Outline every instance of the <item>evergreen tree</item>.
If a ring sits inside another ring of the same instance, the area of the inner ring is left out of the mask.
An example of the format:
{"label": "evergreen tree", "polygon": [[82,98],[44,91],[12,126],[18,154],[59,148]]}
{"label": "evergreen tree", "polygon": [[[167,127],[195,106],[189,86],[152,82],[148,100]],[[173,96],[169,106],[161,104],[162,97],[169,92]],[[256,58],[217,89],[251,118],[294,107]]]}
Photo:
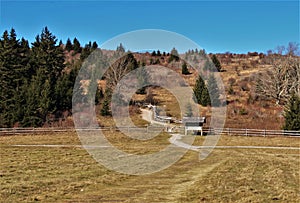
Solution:
{"label": "evergreen tree", "polygon": [[73,49],[75,53],[81,53],[82,49],[80,43],[76,37],[75,37],[73,41]]}
{"label": "evergreen tree", "polygon": [[[21,124],[21,122],[24,117],[24,108],[27,104],[26,103],[26,96],[25,94],[27,90],[26,86],[27,82],[26,80],[24,84],[20,87],[18,91],[14,91],[14,98],[13,96],[14,102],[14,109],[13,120],[13,124]],[[1,123],[0,125],[1,127]]]}
{"label": "evergreen tree", "polygon": [[[59,81],[56,88],[57,94],[56,92],[57,98],[60,98],[59,108],[57,109],[66,110],[71,110],[72,106],[72,102],[73,98],[78,99],[82,98],[83,90],[79,85],[75,85],[75,82],[78,75],[79,77],[78,73],[82,65],[82,61],[80,60],[68,65],[70,66],[67,69],[71,69],[70,73],[64,72],[63,76],[61,78],[60,83]],[[74,103],[79,104],[80,102],[81,101],[75,100],[74,99]],[[62,96],[65,94],[65,97]]]}
{"label": "evergreen tree", "polygon": [[57,40],[55,36],[49,31],[47,27],[45,27],[42,32],[41,35],[36,36],[36,40],[32,45],[33,65],[36,71],[40,68],[42,72],[41,77],[45,78],[44,79],[44,80],[49,79],[50,85],[52,87],[54,87],[57,79],[61,75],[62,71],[65,67],[64,62],[65,61],[63,51],[60,47],[56,45]]}
{"label": "evergreen tree", "polygon": [[82,50],[80,57],[81,61],[84,61],[91,53],[91,49],[88,44],[86,45],[85,46]]}
{"label": "evergreen tree", "polygon": [[66,50],[69,52],[72,50],[73,50],[73,46],[71,40],[68,38],[66,42],[65,49]]}
{"label": "evergreen tree", "polygon": [[77,71],[73,67],[70,73],[65,73],[58,79],[56,83],[55,88],[56,109],[61,111],[66,110],[70,110],[72,107],[72,98],[74,85],[76,77],[77,74],[75,72]]}
{"label": "evergreen tree", "polygon": [[190,74],[189,70],[188,70],[186,62],[185,61],[182,65],[182,74],[186,75]]}
{"label": "evergreen tree", "polygon": [[130,71],[134,70],[138,68],[138,63],[133,54],[132,53],[128,53],[126,57],[125,57],[127,61],[128,65],[126,66],[128,66]]}
{"label": "evergreen tree", "polygon": [[175,56],[179,56],[178,52],[175,48],[175,46],[171,51],[171,55]]}
{"label": "evergreen tree", "polygon": [[168,61],[169,63],[173,61],[173,60],[178,61],[179,61],[179,56],[178,52],[174,47],[171,51],[171,53],[170,57]]}
{"label": "evergreen tree", "polygon": [[95,42],[93,42],[93,45],[90,41],[89,43],[85,45],[86,46],[82,49],[81,53],[80,58],[82,61],[86,59],[92,52],[98,48],[98,44]]}
{"label": "evergreen tree", "polygon": [[156,56],[156,54],[157,56],[156,51],[153,51],[151,54],[151,56]]}
{"label": "evergreen tree", "polygon": [[110,89],[108,87],[105,92],[104,100],[102,106],[100,113],[103,116],[109,116],[111,115],[111,111],[110,106],[112,94]]}
{"label": "evergreen tree", "polygon": [[95,40],[92,45],[92,49],[94,50],[98,48],[98,45]]}
{"label": "evergreen tree", "polygon": [[31,82],[33,83],[27,84],[23,87],[26,88],[27,91],[23,92],[25,93],[25,98],[26,108],[24,108],[24,116],[22,120],[21,121],[21,125],[24,127],[37,127],[42,125],[43,124],[43,120],[41,118],[38,113],[38,99],[36,98],[39,98],[36,92],[36,91],[38,87],[34,86],[37,84],[35,82]]}
{"label": "evergreen tree", "polygon": [[125,49],[123,45],[122,44],[121,42],[120,44],[117,48],[116,51],[121,53],[125,53]]}
{"label": "evergreen tree", "polygon": [[103,116],[109,116],[111,115],[110,106],[110,100],[107,98],[105,98],[103,104],[102,103],[101,114]]}
{"label": "evergreen tree", "polygon": [[205,85],[204,81],[200,75],[199,75],[197,79],[193,90],[194,92],[195,98],[198,104],[201,104],[201,99],[203,90],[205,86]]}
{"label": "evergreen tree", "polygon": [[294,131],[300,130],[300,96],[293,93],[289,100],[284,113],[285,121],[285,123],[283,127],[286,130],[296,130]]}
{"label": "evergreen tree", "polygon": [[23,38],[21,38],[21,40],[18,53],[18,57],[20,61],[19,63],[20,67],[17,71],[19,75],[18,77],[20,81],[19,82],[18,84],[21,86],[24,84],[25,80],[30,80],[32,77],[34,72],[30,64],[31,56],[31,52],[28,41]]}
{"label": "evergreen tree", "polygon": [[205,49],[201,49],[199,52],[199,55],[203,57],[207,56],[206,55],[206,53]]}
{"label": "evergreen tree", "polygon": [[220,72],[222,68],[221,65],[221,64],[216,55],[214,54],[213,53],[211,60],[212,58],[212,61],[214,64],[218,72]]}
{"label": "evergreen tree", "polygon": [[206,106],[211,105],[211,102],[209,92],[207,87],[205,86],[202,92],[202,94],[201,98],[200,103],[202,106]]}
{"label": "evergreen tree", "polygon": [[43,77],[43,71],[42,69],[38,69],[36,74],[32,79],[26,86],[25,99],[26,106],[24,109],[24,116],[22,120],[21,121],[22,126],[27,127],[31,126],[36,127],[40,126],[46,121],[46,117],[49,111],[49,107],[50,107],[52,101],[50,99],[50,91],[51,89],[49,80],[45,80]]}
{"label": "evergreen tree", "polygon": [[139,94],[146,94],[146,86],[149,85],[149,75],[144,66],[142,66],[136,71],[138,71],[137,73],[137,77],[139,85],[139,86],[143,86],[143,87],[137,90],[136,93]]}
{"label": "evergreen tree", "polygon": [[220,106],[220,98],[219,100],[220,95],[219,90],[216,79],[212,73],[209,77],[207,85],[209,93],[210,98],[210,102],[207,104],[212,106],[215,107]]}
{"label": "evergreen tree", "polygon": [[155,55],[160,56],[161,56],[161,54],[159,50],[157,50],[157,54]]}
{"label": "evergreen tree", "polygon": [[204,65],[203,70],[206,71],[214,72],[215,70],[214,66],[210,60],[206,60]]}
{"label": "evergreen tree", "polygon": [[206,106],[210,104],[210,100],[208,88],[206,86],[204,81],[200,75],[199,75],[195,85],[194,89],[193,89],[195,97],[197,103],[203,106]]}
{"label": "evergreen tree", "polygon": [[15,123],[18,116],[16,113],[20,111],[16,109],[16,100],[20,94],[21,88],[27,79],[31,77],[30,68],[28,64],[30,57],[30,50],[28,45],[28,41],[24,39],[18,40],[14,29],[11,29],[10,33],[7,31],[4,32],[2,37],[0,41],[0,116],[0,126],[5,127],[11,127]]}
{"label": "evergreen tree", "polygon": [[[40,35],[36,36],[36,41],[32,45],[32,52],[33,62],[32,64],[37,74],[36,79],[32,81],[39,84],[34,84],[30,87],[31,89],[36,88],[35,91],[39,99],[41,96],[44,100],[37,99],[38,103],[37,106],[39,109],[39,111],[36,110],[32,113],[36,112],[35,116],[40,118],[45,122],[46,115],[62,109],[57,109],[61,107],[61,101],[66,96],[62,94],[58,94],[57,90],[57,86],[59,86],[59,81],[61,80],[62,72],[65,66],[64,63],[64,56],[62,48],[56,45],[57,40],[55,36],[45,27]],[[48,88],[47,93],[42,91],[41,87]],[[48,96],[46,99],[46,93]],[[46,87],[49,85],[50,88]]]}

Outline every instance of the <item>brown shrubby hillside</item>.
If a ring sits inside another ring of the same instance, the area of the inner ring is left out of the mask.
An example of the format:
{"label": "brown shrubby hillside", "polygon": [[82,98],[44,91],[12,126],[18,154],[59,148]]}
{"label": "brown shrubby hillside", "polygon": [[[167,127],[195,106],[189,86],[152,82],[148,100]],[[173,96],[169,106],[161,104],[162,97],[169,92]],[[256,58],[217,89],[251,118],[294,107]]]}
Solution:
{"label": "brown shrubby hillside", "polygon": [[[46,27],[31,45],[24,38],[18,39],[14,29],[4,32],[0,41],[0,79],[1,84],[0,117],[0,127],[73,126],[72,109],[72,96],[77,94],[83,101],[73,101],[78,109],[85,109],[86,101],[95,102],[97,116],[105,118],[100,125],[107,125],[103,121],[110,118],[111,93],[121,79],[130,72],[146,66],[166,67],[181,76],[185,82],[174,78],[171,82],[184,86],[188,85],[196,91],[201,91],[203,87],[195,87],[200,74],[204,84],[221,90],[222,88],[208,82],[215,81],[214,76],[219,73],[225,88],[225,94],[219,96],[215,93],[204,103],[199,101],[200,97],[208,97],[203,93],[198,96],[198,105],[202,116],[206,116],[209,120],[211,113],[211,99],[217,100],[217,105],[227,105],[227,116],[225,127],[276,129],[281,129],[284,122],[284,106],[292,93],[300,94],[300,74],[298,50],[298,45],[291,43],[285,48],[279,47],[276,52],[269,51],[268,54],[249,52],[245,54],[226,53],[206,54],[204,50],[189,50],[183,54],[179,54],[175,48],[167,52],[158,50],[140,53],[131,53],[121,44],[114,50],[100,50],[96,42],[90,42],[83,47],[75,37],[73,43],[69,38],[65,44],[57,39]],[[130,100],[131,109],[136,109],[142,104],[151,102],[161,107],[165,115],[181,119],[182,115],[175,97],[165,89],[149,85],[150,74],[142,68],[137,73],[137,81],[146,86],[136,92]],[[81,67],[88,64],[93,71],[94,66],[85,62],[96,49],[101,58],[97,63],[109,70],[100,78],[95,77],[93,82],[81,75],[80,85],[74,86],[76,78]],[[151,79],[166,82],[164,75],[158,70],[151,73]],[[133,114],[139,114],[138,110],[132,110]]]}

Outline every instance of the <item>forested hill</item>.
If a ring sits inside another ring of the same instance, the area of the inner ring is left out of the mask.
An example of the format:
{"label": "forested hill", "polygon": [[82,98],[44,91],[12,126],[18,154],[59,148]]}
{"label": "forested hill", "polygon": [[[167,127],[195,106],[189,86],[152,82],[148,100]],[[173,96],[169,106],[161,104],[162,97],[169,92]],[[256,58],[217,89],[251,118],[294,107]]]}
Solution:
{"label": "forested hill", "polygon": [[[195,97],[203,116],[209,117],[211,105],[227,105],[227,114],[226,127],[233,127],[256,128],[259,123],[261,128],[280,129],[284,122],[282,116],[290,117],[293,125],[285,129],[300,129],[299,107],[300,98],[292,96],[294,92],[300,96],[300,57],[295,54],[299,49],[297,44],[291,43],[286,47],[278,47],[277,51],[266,54],[254,52],[245,54],[226,53],[222,54],[206,54],[204,50],[190,50],[180,55],[174,47],[169,53],[157,50],[143,53],[128,53],[121,44],[114,50],[100,50],[96,42],[90,42],[84,46],[75,38],[64,43],[60,41],[45,27],[32,44],[23,38],[18,38],[14,29],[4,32],[0,40],[0,128],[7,127],[30,127],[53,126],[68,126],[73,125],[72,114],[72,99],[75,81],[79,71],[87,57],[95,50],[99,51],[103,57],[105,65],[109,68],[103,77],[97,79],[96,97],[88,98],[93,88],[90,81],[81,80],[82,84],[75,92],[85,97],[96,104],[97,116],[110,116],[111,97],[112,91],[121,78],[134,69],[148,65],[159,65],[167,67],[177,72],[193,88]],[[178,112],[174,108],[176,101],[168,102],[173,95],[165,94],[163,89],[147,86],[138,90],[132,99],[131,104],[138,102],[149,102],[168,107],[167,114],[177,117]],[[220,72],[225,88],[226,96],[222,98],[219,94],[213,72]],[[147,84],[147,73],[142,67],[138,73],[138,83]],[[187,61],[202,68],[203,72],[198,73]],[[284,105],[289,105],[288,109],[295,107],[295,109],[284,111]],[[76,107],[84,109],[84,103],[81,104]],[[209,93],[207,87],[214,90]]]}
{"label": "forested hill", "polygon": [[[72,99],[74,84],[79,71],[85,59],[96,49],[100,50],[96,42],[90,42],[83,47],[75,37],[72,41],[69,39],[64,43],[60,40],[45,27],[40,34],[36,36],[35,41],[30,45],[27,39],[17,37],[16,31],[13,29],[4,32],[0,40],[0,113],[0,127],[32,127],[61,125],[57,123],[65,119],[72,114]],[[109,101],[110,91],[98,87],[95,100],[97,105],[101,104],[102,108],[101,113],[106,116],[110,116]],[[125,62],[130,61],[126,66],[128,71],[145,64],[139,61],[139,65],[133,54],[128,54]],[[125,49],[121,44],[115,51],[103,50],[107,59],[120,53],[125,53]],[[83,95],[87,94],[88,88],[88,83],[78,91]],[[160,54],[168,58],[169,63],[177,57],[169,57],[170,54],[166,52]],[[153,52],[148,63],[153,64],[158,63],[159,59],[155,61],[152,58]],[[140,93],[145,94],[144,90],[140,90]],[[72,120],[71,122],[66,125],[72,125]],[[160,55],[159,51],[157,56],[161,56]],[[109,77],[108,73],[105,77]],[[107,88],[105,84],[103,88]]]}

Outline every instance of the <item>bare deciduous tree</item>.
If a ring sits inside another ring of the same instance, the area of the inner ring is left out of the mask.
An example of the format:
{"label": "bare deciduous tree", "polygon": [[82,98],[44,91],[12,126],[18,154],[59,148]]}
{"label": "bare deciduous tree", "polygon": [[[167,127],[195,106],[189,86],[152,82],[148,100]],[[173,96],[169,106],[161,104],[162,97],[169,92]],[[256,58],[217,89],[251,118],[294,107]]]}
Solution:
{"label": "bare deciduous tree", "polygon": [[285,46],[281,45],[283,46],[278,46],[274,49],[278,52],[278,54],[282,55],[286,49]]}
{"label": "bare deciduous tree", "polygon": [[290,96],[292,92],[297,93],[295,94],[300,94],[300,58],[296,56],[289,55],[285,56],[279,55],[273,55],[269,56],[272,67],[264,73],[260,73],[257,83],[257,93],[262,96],[269,98],[276,99],[276,104],[280,104],[282,101],[286,101]]}
{"label": "bare deciduous tree", "polygon": [[291,55],[295,56],[293,55],[298,55],[300,54],[299,51],[299,43],[293,42],[289,42],[289,43],[286,49],[287,53],[287,55]]}
{"label": "bare deciduous tree", "polygon": [[122,78],[123,77],[132,70],[136,69],[138,65],[134,57],[131,53],[129,53],[115,60],[108,70],[105,75],[107,82],[107,84],[108,88],[113,89],[117,86],[118,83]]}

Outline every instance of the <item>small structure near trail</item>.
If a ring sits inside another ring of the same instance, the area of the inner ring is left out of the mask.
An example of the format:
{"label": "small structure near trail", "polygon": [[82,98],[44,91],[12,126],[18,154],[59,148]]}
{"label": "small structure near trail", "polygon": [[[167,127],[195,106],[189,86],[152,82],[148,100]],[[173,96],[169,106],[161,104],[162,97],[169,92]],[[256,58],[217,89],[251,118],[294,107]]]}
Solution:
{"label": "small structure near trail", "polygon": [[185,129],[185,135],[187,135],[187,132],[190,131],[200,131],[201,133],[201,137],[203,134],[203,129],[202,127],[205,122],[206,122],[206,118],[204,117],[183,117],[183,119],[182,119]]}
{"label": "small structure near trail", "polygon": [[[185,135],[187,135],[188,131],[200,131],[202,137],[203,133],[203,126],[206,121],[206,118],[204,117],[183,117],[181,124],[182,123],[183,123],[185,131]],[[151,109],[153,113],[152,118],[154,121],[158,121],[157,122],[166,124],[166,129],[164,129],[168,132],[173,132],[176,127],[175,125],[169,125],[170,123],[175,121],[176,122],[173,117],[163,116],[159,115],[158,111],[157,106],[149,104],[148,105],[144,105],[146,106],[150,109]]]}

